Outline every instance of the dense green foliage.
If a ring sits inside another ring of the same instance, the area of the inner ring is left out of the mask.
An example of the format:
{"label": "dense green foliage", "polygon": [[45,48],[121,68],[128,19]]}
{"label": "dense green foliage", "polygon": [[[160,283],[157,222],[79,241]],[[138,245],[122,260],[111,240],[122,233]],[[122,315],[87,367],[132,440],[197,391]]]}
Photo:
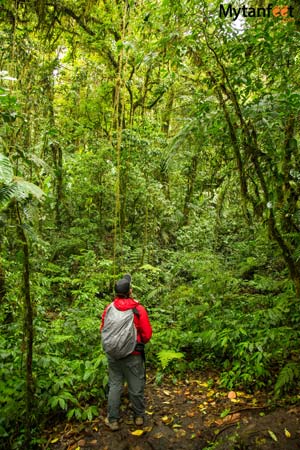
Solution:
{"label": "dense green foliage", "polygon": [[114,280],[123,272],[132,272],[135,297],[148,307],[154,331],[147,353],[149,366],[155,370],[158,383],[166,372],[177,378],[187,371],[213,369],[219,373],[223,388],[266,389],[277,397],[287,393],[293,396],[300,377],[299,328],[300,267],[299,76],[299,21],[280,18],[248,18],[235,29],[230,19],[219,18],[219,2],[179,1],[117,1],[79,0],[11,2],[4,0],[0,6],[1,28],[0,105],[0,372],[0,438],[3,449],[38,446],[41,429],[58,418],[93,419],[105,398],[107,385],[106,359],[101,348],[99,330],[101,312],[112,297]]}

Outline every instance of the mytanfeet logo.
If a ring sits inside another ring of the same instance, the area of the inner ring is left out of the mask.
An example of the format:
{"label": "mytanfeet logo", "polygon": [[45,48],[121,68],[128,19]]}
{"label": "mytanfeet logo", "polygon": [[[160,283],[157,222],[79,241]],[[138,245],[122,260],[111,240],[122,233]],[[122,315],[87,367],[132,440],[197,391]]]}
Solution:
{"label": "mytanfeet logo", "polygon": [[294,20],[294,7],[286,5],[282,6],[270,4],[266,7],[251,7],[245,6],[239,7],[235,7],[231,4],[221,4],[219,14],[221,19],[223,17],[225,18],[230,17],[234,21],[241,17],[247,18],[248,17],[264,17],[268,18],[273,17],[282,19],[286,21],[290,20]]}

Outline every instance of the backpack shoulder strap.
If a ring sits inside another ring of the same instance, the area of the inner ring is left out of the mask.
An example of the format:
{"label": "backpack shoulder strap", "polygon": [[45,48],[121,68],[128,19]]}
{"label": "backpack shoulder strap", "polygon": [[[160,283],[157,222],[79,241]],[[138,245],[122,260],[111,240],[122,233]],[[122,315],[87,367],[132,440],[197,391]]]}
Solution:
{"label": "backpack shoulder strap", "polygon": [[139,318],[140,318],[140,314],[136,307],[135,307],[133,308],[132,309],[133,313]]}

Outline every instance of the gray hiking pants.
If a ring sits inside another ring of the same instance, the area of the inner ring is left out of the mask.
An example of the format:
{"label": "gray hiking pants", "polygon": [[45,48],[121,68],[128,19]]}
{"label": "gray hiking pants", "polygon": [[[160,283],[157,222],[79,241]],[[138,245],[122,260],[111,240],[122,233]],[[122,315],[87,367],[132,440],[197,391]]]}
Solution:
{"label": "gray hiking pants", "polygon": [[109,372],[109,383],[108,406],[108,417],[109,421],[119,420],[120,416],[120,410],[121,396],[122,394],[124,381],[127,381],[129,397],[135,416],[144,416],[145,410],[144,392],[145,382],[144,362],[141,355],[132,355],[132,354],[120,360],[115,360],[109,357],[108,356]]}

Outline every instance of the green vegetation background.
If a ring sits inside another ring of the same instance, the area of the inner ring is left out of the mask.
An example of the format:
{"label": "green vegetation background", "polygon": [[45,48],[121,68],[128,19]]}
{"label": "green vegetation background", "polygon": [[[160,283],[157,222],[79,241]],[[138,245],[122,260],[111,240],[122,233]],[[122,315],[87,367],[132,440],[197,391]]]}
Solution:
{"label": "green vegetation background", "polygon": [[179,1],[90,1],[16,2],[5,0],[1,3],[0,126],[0,443],[5,450],[39,446],[41,430],[55,418],[84,420],[96,417],[107,392],[107,365],[100,343],[99,326],[101,313],[112,297],[115,278],[129,271],[133,276],[134,296],[148,308],[155,335],[147,347],[148,365],[160,383],[165,374],[172,374],[174,381],[188,372],[214,370],[220,374],[221,386],[228,389],[265,389],[276,399],[288,397],[290,402],[300,401],[295,390],[300,377],[299,348],[300,245],[299,90],[299,8],[295,2],[295,20],[252,18],[234,28],[230,20],[219,19],[219,2]]}

